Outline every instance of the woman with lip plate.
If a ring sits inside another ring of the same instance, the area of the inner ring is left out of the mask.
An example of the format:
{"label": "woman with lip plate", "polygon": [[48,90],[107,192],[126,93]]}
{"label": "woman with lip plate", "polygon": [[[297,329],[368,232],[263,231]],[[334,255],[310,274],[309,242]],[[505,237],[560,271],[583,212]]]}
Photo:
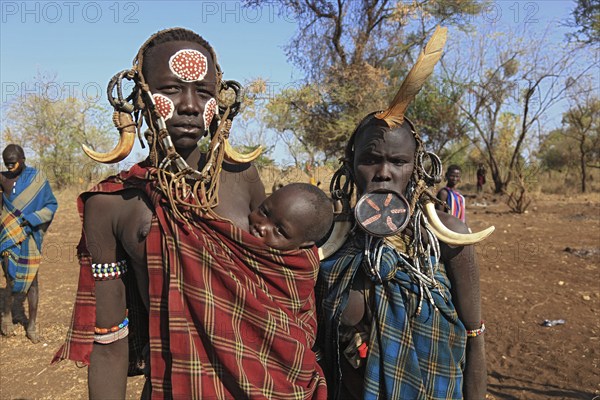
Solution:
{"label": "woman with lip plate", "polygon": [[[331,237],[323,247],[321,266],[316,289],[319,320],[317,344],[331,399],[483,399],[486,391],[486,371],[479,287],[479,273],[473,245],[491,233],[493,227],[479,233],[469,233],[466,225],[455,217],[435,210],[435,196],[429,190],[440,181],[441,164],[434,154],[426,152],[423,141],[413,125],[403,114],[440,57],[447,30],[438,28],[408,75],[388,109],[368,114],[359,124],[349,140],[342,163],[332,182],[332,197],[343,205]],[[348,207],[355,187],[358,199],[353,214]]]}

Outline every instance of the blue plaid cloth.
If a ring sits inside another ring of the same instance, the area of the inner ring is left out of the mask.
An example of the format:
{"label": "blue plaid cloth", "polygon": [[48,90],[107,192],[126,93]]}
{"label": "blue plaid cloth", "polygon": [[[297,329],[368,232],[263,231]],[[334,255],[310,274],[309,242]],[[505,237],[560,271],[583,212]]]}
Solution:
{"label": "blue plaid cloth", "polygon": [[[435,307],[425,298],[420,313],[415,315],[421,298],[419,286],[408,274],[403,257],[393,249],[386,245],[380,265],[380,272],[383,282],[377,283],[371,293],[374,298],[373,315],[369,343],[369,350],[365,372],[363,399],[462,399],[462,372],[464,365],[466,341],[466,332],[451,301],[450,286],[443,264],[437,264],[434,275],[439,287],[431,290]],[[322,262],[316,288],[319,319],[319,334],[317,342],[323,355],[322,364],[328,379],[330,398],[338,399],[343,379],[340,367],[341,352],[339,339],[341,314],[345,307],[352,282],[363,261],[363,248],[359,239],[351,239],[332,257]]]}
{"label": "blue plaid cloth", "polygon": [[[3,193],[2,209],[0,231],[0,255],[8,254],[8,273],[13,280],[12,293],[27,293],[37,273],[42,259],[41,254],[44,235],[50,224],[57,209],[58,205],[48,182],[36,168],[26,166],[16,181],[13,191]],[[23,221],[27,221],[29,225],[23,226]]]}

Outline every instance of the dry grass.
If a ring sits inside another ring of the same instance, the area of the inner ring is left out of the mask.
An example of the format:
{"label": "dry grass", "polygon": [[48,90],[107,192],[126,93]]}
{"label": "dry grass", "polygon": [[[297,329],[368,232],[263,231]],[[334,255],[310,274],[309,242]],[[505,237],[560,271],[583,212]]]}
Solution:
{"label": "dry grass", "polygon": [[[482,298],[486,321],[489,331],[486,335],[490,399],[505,399],[590,398],[600,393],[598,374],[598,312],[600,301],[597,279],[599,265],[597,256],[583,258],[564,251],[567,246],[576,249],[598,249],[598,237],[600,193],[597,183],[600,179],[593,177],[593,193],[577,194],[578,181],[555,175],[547,176],[541,175],[538,179],[539,184],[532,194],[533,202],[529,212],[521,215],[510,214],[502,196],[492,196],[489,183],[484,198],[488,205],[475,205],[475,200],[468,199],[469,219],[475,230],[493,224],[497,229],[492,238],[477,248],[481,271]],[[40,270],[40,304],[39,327],[43,342],[35,345],[26,339],[21,326],[16,336],[0,338],[0,399],[78,399],[87,397],[86,368],[78,368],[71,362],[63,362],[51,367],[49,361],[63,341],[68,327],[77,283],[78,267],[74,249],[79,239],[81,226],[75,205],[76,196],[87,187],[83,185],[56,192],[60,207],[46,239],[44,256]],[[273,169],[260,171],[268,192],[274,184],[296,181],[308,182],[308,177],[300,170],[290,169],[283,171]],[[142,385],[142,377],[129,379],[127,399],[139,398]],[[567,325],[555,328],[540,328],[539,320],[565,316]],[[321,187],[327,192],[332,171],[317,168],[316,179],[322,182]],[[475,180],[466,175],[460,189],[467,194],[475,194]]]}

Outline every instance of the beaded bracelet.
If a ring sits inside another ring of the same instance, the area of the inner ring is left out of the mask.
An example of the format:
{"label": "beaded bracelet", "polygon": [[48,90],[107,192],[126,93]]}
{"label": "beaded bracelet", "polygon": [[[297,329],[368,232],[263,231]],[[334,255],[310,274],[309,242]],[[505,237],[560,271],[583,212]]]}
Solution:
{"label": "beaded bracelet", "polygon": [[94,342],[101,344],[109,344],[124,338],[128,336],[129,330],[127,325],[124,328],[117,331],[105,334],[94,334]]}
{"label": "beaded bracelet", "polygon": [[94,280],[108,280],[117,279],[121,277],[121,275],[127,272],[127,265],[126,260],[122,260],[115,263],[107,263],[99,264],[93,263],[91,266]]}
{"label": "beaded bracelet", "polygon": [[102,335],[104,334],[117,332],[122,329],[128,326],[129,321],[128,318],[128,310],[126,310],[126,315],[124,319],[120,324],[113,326],[109,328],[103,328],[95,327],[94,331],[95,331],[96,334],[100,334]]}
{"label": "beaded bracelet", "polygon": [[481,327],[473,330],[467,330],[467,337],[476,337],[482,335],[485,331],[486,329],[483,321],[481,321]]}

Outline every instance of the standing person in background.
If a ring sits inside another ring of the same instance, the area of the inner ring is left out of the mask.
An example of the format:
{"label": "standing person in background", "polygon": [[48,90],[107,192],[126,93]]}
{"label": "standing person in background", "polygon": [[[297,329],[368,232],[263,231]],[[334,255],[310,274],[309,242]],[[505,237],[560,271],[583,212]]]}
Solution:
{"label": "standing person in background", "polygon": [[[448,207],[447,212],[464,222],[466,222],[466,205],[464,197],[456,188],[461,179],[461,168],[457,165],[452,164],[448,168],[445,176],[447,182],[445,187],[439,190],[437,196],[438,199],[446,203]],[[443,212],[446,208],[443,204],[439,204],[435,207]]]}
{"label": "standing person in background", "polygon": [[483,190],[483,186],[486,182],[486,170],[483,164],[481,163],[480,163],[477,170],[476,174],[477,180],[477,193],[481,193]]}
{"label": "standing person in background", "polygon": [[34,343],[40,342],[36,326],[39,297],[39,289],[37,275],[42,256],[41,256],[43,237],[49,226],[58,207],[56,199],[47,180],[41,176],[40,171],[25,164],[25,155],[21,145],[9,144],[2,153],[4,163],[8,171],[3,171],[0,175],[1,208],[0,251],[2,266],[7,282],[7,288],[2,311],[1,331],[3,335],[10,335],[14,332],[13,317],[11,311],[14,295],[22,293],[27,295],[29,315],[26,330],[27,337]]}

